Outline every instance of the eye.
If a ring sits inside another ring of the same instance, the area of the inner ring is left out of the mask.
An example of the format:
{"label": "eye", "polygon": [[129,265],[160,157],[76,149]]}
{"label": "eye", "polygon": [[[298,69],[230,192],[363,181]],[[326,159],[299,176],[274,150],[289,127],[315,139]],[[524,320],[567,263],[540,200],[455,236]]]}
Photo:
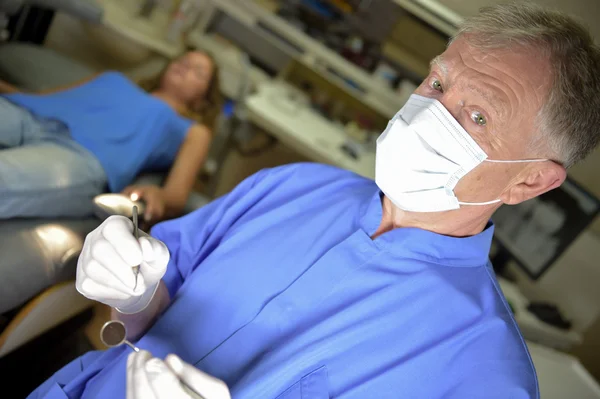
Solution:
{"label": "eye", "polygon": [[486,120],[485,116],[484,116],[479,112],[476,111],[471,114],[471,118],[477,125],[481,126],[485,126],[487,121]]}
{"label": "eye", "polygon": [[441,92],[443,92],[443,89],[441,83],[438,79],[434,79],[431,83],[431,87],[435,90]]}

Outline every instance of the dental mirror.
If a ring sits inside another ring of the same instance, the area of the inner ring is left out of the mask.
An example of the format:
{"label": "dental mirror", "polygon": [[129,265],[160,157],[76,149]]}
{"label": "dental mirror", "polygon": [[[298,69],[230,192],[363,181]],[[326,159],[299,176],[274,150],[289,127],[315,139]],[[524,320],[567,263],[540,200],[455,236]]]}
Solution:
{"label": "dental mirror", "polygon": [[140,350],[134,345],[126,339],[126,329],[124,323],[120,321],[116,320],[112,320],[105,323],[102,327],[100,331],[100,337],[102,342],[108,347],[115,347],[120,345],[125,344],[132,348],[134,351],[139,352]]}
{"label": "dental mirror", "polygon": [[[141,350],[126,339],[126,328],[123,322],[118,320],[112,320],[105,323],[100,330],[100,337],[102,342],[108,347],[114,347],[125,344],[137,352]],[[180,384],[184,391],[194,399],[206,399],[199,394],[182,380],[179,380]]]}

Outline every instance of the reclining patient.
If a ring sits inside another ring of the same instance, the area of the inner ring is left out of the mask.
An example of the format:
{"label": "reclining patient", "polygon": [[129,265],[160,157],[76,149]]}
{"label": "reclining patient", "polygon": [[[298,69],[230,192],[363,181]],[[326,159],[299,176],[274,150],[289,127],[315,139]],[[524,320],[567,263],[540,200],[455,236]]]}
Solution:
{"label": "reclining patient", "polygon": [[[92,197],[108,190],[112,192],[137,193],[147,204],[145,217],[150,222],[180,215],[207,152],[211,138],[210,128],[221,105],[217,75],[212,58],[201,52],[189,52],[170,64],[148,93],[119,72],[104,72],[72,87],[47,94],[19,93],[17,89],[5,83],[0,83],[0,92],[11,92],[0,97],[0,219],[19,217],[81,217],[92,213]],[[167,170],[171,168],[163,187],[149,186],[133,187],[129,186],[140,172]]]}
{"label": "reclining patient", "polygon": [[[487,258],[494,229],[489,217],[503,204],[516,204],[558,187],[566,177],[566,168],[585,157],[597,144],[600,136],[600,51],[584,28],[564,15],[525,5],[500,5],[486,10],[466,21],[458,36],[432,65],[430,73],[377,140],[375,181],[327,165],[299,164],[260,171],[229,193],[187,216],[156,225],[150,235],[134,239],[129,219],[113,215],[88,236],[78,263],[76,288],[85,296],[113,307],[112,315],[125,323],[130,337],[141,350],[138,354],[126,346],[88,353],[61,369],[30,396],[34,398],[191,398],[181,386],[182,380],[206,399],[369,399],[540,398],[536,374],[525,344]],[[137,278],[131,268],[141,264]]]}

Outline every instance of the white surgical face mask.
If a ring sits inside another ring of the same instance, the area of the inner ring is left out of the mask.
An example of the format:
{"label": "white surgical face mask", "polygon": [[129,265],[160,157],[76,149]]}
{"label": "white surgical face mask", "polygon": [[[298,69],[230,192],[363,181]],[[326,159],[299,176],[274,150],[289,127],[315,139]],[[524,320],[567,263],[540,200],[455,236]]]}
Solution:
{"label": "white surgical face mask", "polygon": [[385,195],[400,209],[416,212],[433,212],[457,209],[462,205],[487,205],[500,202],[500,199],[476,203],[462,202],[457,199],[453,191],[459,180],[483,161],[491,162],[510,163],[545,161],[545,159],[519,160],[512,161],[488,160],[486,154],[439,101],[413,94],[402,109],[397,113],[377,140],[376,165],[376,183]]}

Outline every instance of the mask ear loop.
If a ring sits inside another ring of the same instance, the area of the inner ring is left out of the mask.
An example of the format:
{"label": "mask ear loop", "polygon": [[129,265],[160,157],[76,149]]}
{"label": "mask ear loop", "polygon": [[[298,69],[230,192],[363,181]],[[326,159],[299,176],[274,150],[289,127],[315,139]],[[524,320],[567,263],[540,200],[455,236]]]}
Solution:
{"label": "mask ear loop", "polygon": [[[549,159],[536,159],[514,160],[495,160],[485,159],[484,162],[501,163],[515,163],[536,162],[540,162],[549,161]],[[499,199],[485,202],[464,202],[458,201],[459,205],[483,206],[493,204],[502,201]]]}
{"label": "mask ear loop", "polygon": [[494,200],[485,202],[464,202],[458,201],[459,205],[463,205],[480,206],[490,205],[502,201],[499,199]]}
{"label": "mask ear loop", "polygon": [[549,161],[549,159],[534,159],[514,160],[494,160],[486,159],[483,161],[487,162],[498,163],[517,163],[536,162],[540,162]]}

